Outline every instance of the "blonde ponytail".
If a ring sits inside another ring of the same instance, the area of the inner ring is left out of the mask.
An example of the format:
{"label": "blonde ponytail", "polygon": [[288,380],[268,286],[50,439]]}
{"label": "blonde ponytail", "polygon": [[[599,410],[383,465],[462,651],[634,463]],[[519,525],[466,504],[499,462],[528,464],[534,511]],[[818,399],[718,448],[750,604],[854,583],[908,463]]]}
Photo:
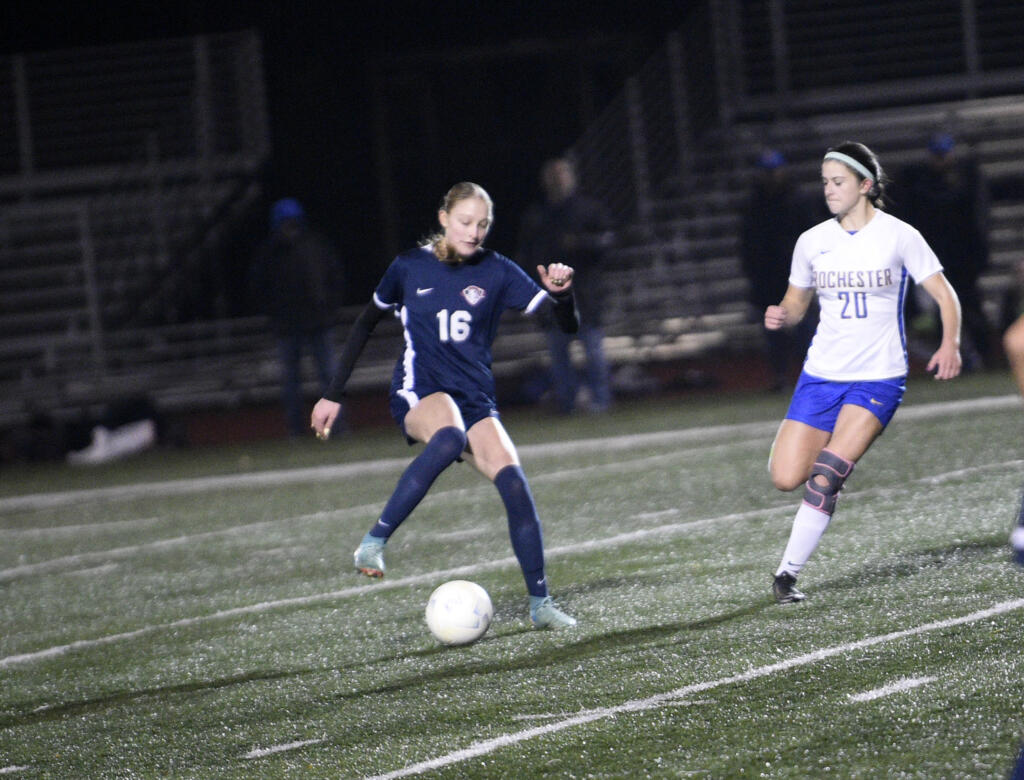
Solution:
{"label": "blonde ponytail", "polygon": [[[486,204],[491,219],[493,222],[493,201],[484,188],[472,182],[460,182],[451,187],[440,203],[439,209],[449,214],[458,202],[471,198],[479,198]],[[420,246],[431,250],[440,261],[453,264],[459,264],[464,260],[446,240],[443,232],[437,232],[430,235],[421,242]]]}

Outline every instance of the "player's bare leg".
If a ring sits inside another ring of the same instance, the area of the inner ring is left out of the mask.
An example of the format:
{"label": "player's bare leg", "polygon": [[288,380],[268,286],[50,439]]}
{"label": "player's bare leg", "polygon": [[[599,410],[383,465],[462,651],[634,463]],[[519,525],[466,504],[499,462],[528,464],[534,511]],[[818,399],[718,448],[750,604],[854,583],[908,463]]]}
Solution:
{"label": "player's bare leg", "polygon": [[466,436],[462,419],[458,409],[451,397],[444,393],[435,393],[423,399],[408,411],[403,421],[406,433],[414,439],[424,442],[425,447],[406,469],[373,528],[366,534],[354,554],[354,563],[356,570],[367,576],[376,578],[383,577],[385,569],[383,556],[384,546],[391,535],[419,503],[440,473],[460,457],[466,447]]}
{"label": "player's bare leg", "polygon": [[795,421],[785,420],[776,439],[770,464],[773,482],[781,489],[792,490],[801,484],[801,476],[805,486],[804,499],[797,511],[789,539],[773,581],[773,594],[780,604],[803,601],[805,595],[796,588],[796,579],[829,525],[841,487],[852,471],[855,464],[884,428],[873,412],[856,405],[846,405],[840,411],[832,434]]}
{"label": "player's bare leg", "polygon": [[541,527],[535,504],[513,443],[498,418],[488,417],[474,424],[468,432],[470,458],[477,469],[494,483],[506,508],[511,542],[522,571],[530,597],[530,613],[533,626],[540,628],[572,627],[577,621],[557,607],[548,592],[544,563]]}

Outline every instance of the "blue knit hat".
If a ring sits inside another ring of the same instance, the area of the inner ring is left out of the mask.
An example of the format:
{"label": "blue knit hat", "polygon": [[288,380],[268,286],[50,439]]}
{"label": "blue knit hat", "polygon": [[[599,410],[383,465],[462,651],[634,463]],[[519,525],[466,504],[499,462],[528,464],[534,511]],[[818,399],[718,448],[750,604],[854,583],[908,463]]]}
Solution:
{"label": "blue knit hat", "polygon": [[936,133],[930,137],[928,147],[931,152],[936,155],[944,155],[949,153],[955,147],[955,140],[951,134],[947,133]]}
{"label": "blue knit hat", "polygon": [[766,149],[760,155],[757,161],[757,166],[764,169],[773,170],[786,164],[785,158],[783,154],[776,149]]}
{"label": "blue knit hat", "polygon": [[270,213],[270,222],[272,230],[276,231],[284,220],[291,219],[304,220],[306,215],[302,206],[295,198],[285,198],[277,201],[272,205]]}

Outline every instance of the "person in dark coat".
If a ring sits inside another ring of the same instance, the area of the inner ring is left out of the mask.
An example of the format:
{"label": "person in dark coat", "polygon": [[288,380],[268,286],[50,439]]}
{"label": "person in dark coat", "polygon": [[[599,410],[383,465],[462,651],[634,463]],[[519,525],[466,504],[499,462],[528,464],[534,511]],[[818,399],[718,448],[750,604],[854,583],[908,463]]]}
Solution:
{"label": "person in dark coat", "polygon": [[603,313],[606,303],[606,290],[602,273],[615,238],[611,220],[602,203],[579,192],[575,165],[568,158],[553,158],[543,164],[540,177],[546,200],[529,208],[523,218],[519,237],[518,260],[527,269],[556,259],[575,268],[574,284],[581,325],[577,333],[568,335],[551,323],[545,328],[551,362],[551,386],[558,413],[572,414],[580,384],[570,356],[570,342],[577,337],[583,346],[586,362],[584,373],[585,383],[590,393],[589,411],[605,412],[612,403],[609,366],[603,348]]}
{"label": "person in dark coat", "polygon": [[250,285],[257,309],[268,316],[271,328],[278,342],[278,355],[282,367],[281,390],[289,436],[298,437],[305,435],[308,416],[303,396],[302,357],[306,350],[312,356],[321,393],[325,390],[334,374],[332,329],[336,322],[343,278],[342,268],[338,257],[324,236],[310,226],[303,206],[294,197],[275,201],[270,210],[270,234],[257,251],[253,264]]}
{"label": "person in dark coat", "polygon": [[[777,149],[767,149],[758,157],[752,190],[741,215],[740,238],[740,257],[742,269],[749,282],[749,301],[758,313],[781,299],[788,286],[793,247],[800,233],[829,216],[820,197],[803,194],[790,179],[785,158]],[[817,323],[816,303],[812,309],[793,329],[762,330],[766,361],[770,372],[770,390],[778,392],[784,389],[805,355]]]}
{"label": "person in dark coat", "polygon": [[983,310],[978,280],[988,266],[989,250],[987,231],[988,213],[988,188],[976,159],[947,133],[937,133],[929,139],[927,160],[905,167],[896,180],[893,195],[896,215],[916,226],[941,261],[947,278],[959,295],[965,332],[963,349],[966,370],[983,368],[991,349],[991,327]]}

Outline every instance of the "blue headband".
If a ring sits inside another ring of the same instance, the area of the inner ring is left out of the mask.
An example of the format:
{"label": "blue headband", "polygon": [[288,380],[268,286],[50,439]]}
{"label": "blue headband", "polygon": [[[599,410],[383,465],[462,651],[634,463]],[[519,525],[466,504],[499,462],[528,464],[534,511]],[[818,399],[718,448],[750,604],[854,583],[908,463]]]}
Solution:
{"label": "blue headband", "polygon": [[824,155],[824,160],[832,159],[843,163],[860,174],[865,178],[875,181],[877,177],[869,171],[864,165],[852,157],[843,153],[834,151],[830,151]]}

